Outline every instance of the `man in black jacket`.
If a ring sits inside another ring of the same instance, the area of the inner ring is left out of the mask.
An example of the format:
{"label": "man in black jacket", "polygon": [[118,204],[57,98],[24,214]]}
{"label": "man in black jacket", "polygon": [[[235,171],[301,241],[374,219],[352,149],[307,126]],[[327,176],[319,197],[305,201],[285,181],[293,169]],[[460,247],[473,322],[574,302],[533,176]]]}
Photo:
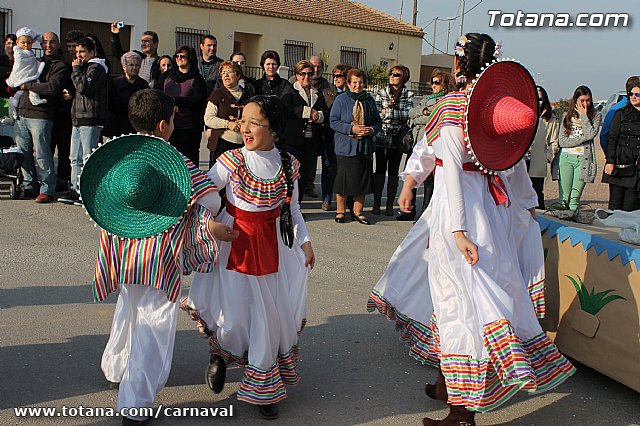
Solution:
{"label": "man in black jacket", "polygon": [[223,59],[217,56],[217,40],[215,36],[209,34],[202,37],[200,44],[201,56],[201,60],[198,64],[200,74],[204,77],[207,89],[207,99],[217,85],[220,76],[219,71],[219,66],[223,61]]}
{"label": "man in black jacket", "polygon": [[71,106],[72,131],[71,148],[71,167],[72,171],[71,180],[72,188],[66,196],[59,198],[59,201],[70,204],[81,205],[79,197],[79,175],[83,165],[93,149],[97,148],[102,129],[105,123],[108,103],[107,89],[108,77],[108,70],[104,59],[96,57],[96,50],[94,42],[88,38],[84,38],[77,42],[76,51],[76,58],[72,63],[73,67],[71,77],[76,93]]}
{"label": "man in black jacket", "polygon": [[69,78],[70,68],[61,58],[59,38],[54,32],[47,32],[43,34],[41,43],[45,56],[40,60],[46,64],[37,82],[29,82],[24,84],[19,88],[39,94],[41,98],[46,99],[46,103],[39,105],[32,105],[28,96],[22,96],[18,109],[18,119],[15,125],[15,141],[25,155],[22,171],[23,172],[26,195],[35,195],[39,185],[39,193],[36,198],[37,203],[48,203],[54,200],[53,196],[56,188],[56,177],[54,166],[53,155],[50,148],[53,123],[65,81]]}
{"label": "man in black jacket", "polygon": [[[141,56],[142,61],[139,73],[139,77],[150,83],[151,88],[160,75],[159,61],[159,57],[157,52],[159,43],[159,38],[156,32],[148,30],[143,33],[141,40],[141,46],[140,50],[132,50]],[[121,29],[118,26],[118,22],[111,23],[111,39],[112,53],[120,60],[122,56],[125,52],[122,46],[119,34]]]}

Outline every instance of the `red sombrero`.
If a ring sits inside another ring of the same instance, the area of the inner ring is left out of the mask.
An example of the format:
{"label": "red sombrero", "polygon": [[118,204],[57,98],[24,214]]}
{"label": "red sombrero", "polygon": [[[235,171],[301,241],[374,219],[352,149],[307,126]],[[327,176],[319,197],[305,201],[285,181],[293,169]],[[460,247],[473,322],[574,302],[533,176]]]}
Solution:
{"label": "red sombrero", "polygon": [[484,68],[474,82],[468,98],[468,105],[465,114],[465,125],[467,145],[476,162],[483,168],[489,171],[501,171],[511,168],[523,158],[532,143],[537,129],[538,119],[538,98],[535,82],[525,67],[513,60],[505,59],[496,61]]}

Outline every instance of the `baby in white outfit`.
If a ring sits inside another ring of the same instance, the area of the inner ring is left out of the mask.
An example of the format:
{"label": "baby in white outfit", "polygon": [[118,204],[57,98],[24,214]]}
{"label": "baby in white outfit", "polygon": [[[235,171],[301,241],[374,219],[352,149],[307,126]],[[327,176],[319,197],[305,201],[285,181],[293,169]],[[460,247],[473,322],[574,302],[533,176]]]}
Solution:
{"label": "baby in white outfit", "polygon": [[[38,79],[44,67],[44,63],[38,61],[32,48],[33,41],[40,38],[31,28],[23,27],[17,31],[16,35],[17,39],[17,44],[13,47],[14,53],[14,62],[10,76],[6,81],[7,85],[13,88],[19,88],[22,84],[33,81]],[[14,118],[17,118],[17,108],[21,97],[24,93],[24,90],[19,90],[10,98],[9,103],[11,114]],[[46,99],[42,99],[37,93],[29,90],[29,98],[32,105],[38,105],[46,103]]]}

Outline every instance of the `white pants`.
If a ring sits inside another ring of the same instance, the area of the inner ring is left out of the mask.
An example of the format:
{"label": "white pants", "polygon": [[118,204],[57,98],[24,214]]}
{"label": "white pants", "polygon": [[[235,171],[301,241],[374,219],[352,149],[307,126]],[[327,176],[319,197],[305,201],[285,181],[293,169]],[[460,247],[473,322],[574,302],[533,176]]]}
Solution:
{"label": "white pants", "polygon": [[[177,324],[178,304],[168,300],[166,293],[151,287],[139,285],[121,285],[114,315],[110,337],[103,354],[101,366],[107,380],[111,382],[119,383],[118,409],[134,407],[153,407],[156,396],[164,386],[170,373]],[[130,417],[136,420],[143,420],[143,418]]]}

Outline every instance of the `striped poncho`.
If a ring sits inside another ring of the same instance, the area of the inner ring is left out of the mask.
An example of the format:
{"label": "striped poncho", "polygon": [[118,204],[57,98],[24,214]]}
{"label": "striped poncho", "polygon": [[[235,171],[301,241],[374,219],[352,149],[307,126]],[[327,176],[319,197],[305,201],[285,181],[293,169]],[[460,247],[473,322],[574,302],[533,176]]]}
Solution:
{"label": "striped poncho", "polygon": [[467,95],[465,92],[457,91],[445,95],[435,106],[430,116],[430,119],[425,128],[425,136],[427,144],[430,145],[439,137],[439,131],[442,126],[458,126],[464,129],[464,115],[467,103]]}
{"label": "striped poncho", "polygon": [[[200,204],[194,204],[174,227],[158,235],[140,239],[128,239],[109,234],[103,230],[100,236],[100,244],[93,285],[94,301],[102,301],[117,290],[119,284],[137,284],[153,287],[166,292],[169,301],[176,302],[180,294],[182,276],[194,272],[209,272],[213,268],[216,252],[216,247],[213,236],[208,229],[208,220],[216,216]],[[217,189],[206,174],[202,172],[187,158],[183,157],[189,168],[192,185],[191,203],[195,203],[205,195]]]}

